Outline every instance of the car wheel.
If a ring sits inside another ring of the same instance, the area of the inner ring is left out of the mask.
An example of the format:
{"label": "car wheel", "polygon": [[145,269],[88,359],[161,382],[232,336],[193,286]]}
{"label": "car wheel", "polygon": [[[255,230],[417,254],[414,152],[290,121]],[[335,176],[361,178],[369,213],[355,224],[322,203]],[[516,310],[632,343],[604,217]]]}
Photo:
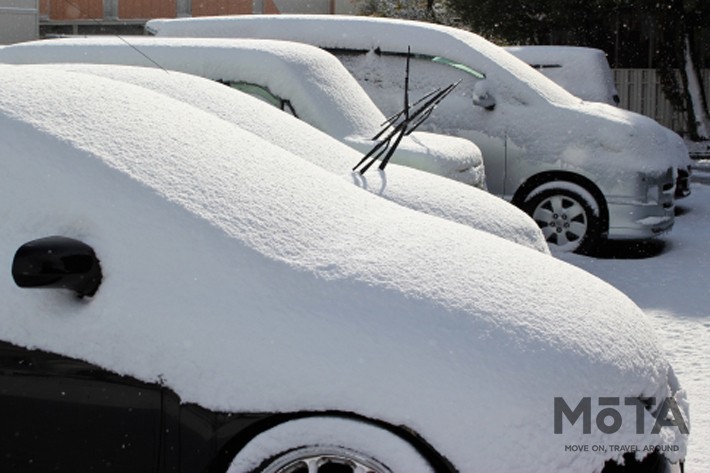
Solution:
{"label": "car wheel", "polygon": [[228,469],[228,473],[384,473],[434,472],[428,462],[407,442],[390,432],[363,422],[338,418],[318,417],[293,420],[279,425],[260,434],[250,441],[237,455]]}
{"label": "car wheel", "polygon": [[575,184],[564,182],[554,182],[538,187],[529,194],[524,204],[524,209],[535,221],[541,229],[548,244],[553,251],[587,253],[597,244],[601,231],[600,206],[594,197],[585,189]]}

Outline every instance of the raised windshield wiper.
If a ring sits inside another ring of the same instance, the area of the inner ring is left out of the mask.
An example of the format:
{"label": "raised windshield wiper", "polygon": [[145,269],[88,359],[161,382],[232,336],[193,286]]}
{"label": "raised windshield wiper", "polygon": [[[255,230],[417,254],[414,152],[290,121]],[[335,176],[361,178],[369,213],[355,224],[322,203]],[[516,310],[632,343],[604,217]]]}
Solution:
{"label": "raised windshield wiper", "polygon": [[441,88],[437,88],[430,92],[425,95],[409,107],[400,111],[393,115],[387,118],[386,121],[381,124],[382,130],[375,135],[371,140],[376,140],[388,130],[392,126],[396,123],[398,119],[407,114],[410,108],[415,107],[425,100],[441,90]]}
{"label": "raised windshield wiper", "polygon": [[[409,105],[409,80],[411,52],[408,47],[406,62],[404,97],[404,109],[391,116],[382,124],[384,128],[374,136],[373,140],[379,140],[367,154],[351,170],[364,174],[376,161],[381,159],[379,169],[384,170],[400,143],[403,137],[412,133],[428,118],[441,101],[457,87],[461,80],[453,83],[442,89],[438,88],[422,97],[413,104]],[[385,134],[389,129],[389,133]]]}

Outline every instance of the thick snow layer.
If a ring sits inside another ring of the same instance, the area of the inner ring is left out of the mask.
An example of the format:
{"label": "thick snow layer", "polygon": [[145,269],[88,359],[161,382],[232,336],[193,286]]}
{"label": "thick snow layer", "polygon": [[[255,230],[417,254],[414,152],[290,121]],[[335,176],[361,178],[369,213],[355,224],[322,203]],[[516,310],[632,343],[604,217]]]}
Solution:
{"label": "thick snow layer", "polygon": [[510,46],[503,49],[530,65],[577,97],[587,101],[600,102],[612,105],[617,105],[618,95],[614,81],[613,75],[605,54],[602,50],[592,48],[569,46]]}
{"label": "thick snow layer", "polygon": [[[167,37],[234,37],[290,40],[330,49],[352,49],[373,50],[379,47],[386,51],[406,52],[409,46],[413,52],[438,56],[445,52],[447,58],[475,67],[477,61],[472,61],[476,56],[488,59],[484,62],[497,70],[505,70],[509,74],[520,78],[521,87],[515,84],[517,90],[513,91],[533,100],[539,95],[562,104],[574,104],[580,102],[576,98],[500,48],[477,35],[458,29],[427,23],[425,28],[420,27],[423,23],[400,20],[330,15],[326,17],[303,15],[259,15],[235,17],[209,17],[167,20],[150,20],[145,27],[158,36]],[[386,27],[387,35],[381,34]]]}
{"label": "thick snow layer", "polygon": [[[148,21],[146,29],[160,36],[193,36],[270,38],[296,41],[331,49],[379,50],[405,54],[410,46],[413,53],[444,58],[472,68],[485,76],[486,85],[497,104],[493,113],[471,105],[474,80],[470,76],[440,107],[424,126],[472,139],[481,147],[488,163],[484,139],[509,140],[508,146],[523,149],[526,159],[549,163],[552,169],[580,166],[593,176],[613,168],[617,174],[626,171],[619,179],[632,179],[635,173],[664,173],[670,165],[685,166],[689,165],[687,151],[681,153],[675,142],[670,140],[665,129],[651,119],[611,106],[585,103],[503,49],[470,32],[444,26],[400,20],[329,15],[260,15],[256,16],[214,17]],[[372,71],[368,70],[368,61],[355,56],[347,66],[386,115],[400,108],[399,94],[392,94],[393,88],[374,76],[369,84],[362,82]],[[417,77],[423,84],[431,82],[441,85],[441,78],[424,77],[420,70]],[[572,163],[564,162],[572,153],[579,159]]]}
{"label": "thick snow layer", "polygon": [[[617,106],[618,96],[612,72],[604,52],[599,49],[569,46],[511,46],[503,48],[518,58],[533,66],[544,75],[577,97],[589,102],[596,102]],[[680,136],[671,130],[664,127],[657,127],[648,120],[642,119],[638,122],[634,122],[635,127],[654,129],[653,142],[658,143],[668,154],[677,167],[685,169],[690,163],[687,147]],[[628,119],[630,113],[623,110],[620,119]],[[609,112],[606,106],[604,114]]]}
{"label": "thick snow layer", "polygon": [[[345,410],[413,428],[462,471],[599,471],[607,458],[620,458],[621,452],[565,454],[567,444],[678,445],[673,457],[685,455],[685,440],[674,427],[664,427],[660,435],[649,433],[654,420],[644,411],[648,433],[635,435],[635,422],[626,422],[616,434],[583,433],[574,426],[557,435],[552,432],[553,399],[607,396],[674,396],[685,410],[685,392],[680,389],[645,315],[627,298],[602,281],[552,257],[459,224],[428,216],[385,201],[207,112],[140,87],[91,75],[5,65],[0,68],[0,141],[2,145],[0,260],[9,265],[16,247],[29,240],[53,234],[79,238],[96,248],[106,278],[93,300],[81,301],[61,292],[17,289],[7,278],[0,282],[0,332],[5,341],[71,355],[147,381],[161,380],[185,401],[225,411]],[[635,409],[619,407],[624,416],[635,417]]]}
{"label": "thick snow layer", "polygon": [[[386,118],[355,80],[335,57],[313,46],[273,41],[157,38],[143,37],[120,38],[112,37],[96,37],[38,41],[0,48],[0,61],[12,63],[80,62],[85,63],[133,65],[185,72],[206,78],[231,83],[258,84],[280,99],[288,100],[299,118],[364,153],[373,147],[372,139],[380,130]],[[415,132],[402,140],[392,161],[484,188],[482,159],[480,150],[470,141],[457,137],[433,135],[429,133]]]}
{"label": "thick snow layer", "polygon": [[524,212],[499,198],[479,189],[427,173],[394,164],[389,165],[385,172],[372,170],[363,175],[350,170],[362,158],[361,154],[295,118],[263,103],[257,99],[208,80],[189,75],[146,68],[67,64],[55,66],[60,69],[95,74],[148,88],[212,113],[294,154],[336,174],[364,189],[406,207],[450,220],[488,232],[545,253],[550,252],[537,224]]}
{"label": "thick snow layer", "polygon": [[568,254],[559,256],[565,260],[598,276],[623,291],[646,312],[660,337],[662,346],[671,360],[692,402],[691,431],[686,471],[710,472],[710,354],[707,349],[710,345],[710,274],[707,267],[710,262],[710,186],[693,184],[691,195],[678,204],[682,213],[677,219],[673,231],[663,238],[663,250],[659,255],[637,259],[629,259],[627,254],[635,249],[617,251],[619,257],[612,259],[591,258]]}

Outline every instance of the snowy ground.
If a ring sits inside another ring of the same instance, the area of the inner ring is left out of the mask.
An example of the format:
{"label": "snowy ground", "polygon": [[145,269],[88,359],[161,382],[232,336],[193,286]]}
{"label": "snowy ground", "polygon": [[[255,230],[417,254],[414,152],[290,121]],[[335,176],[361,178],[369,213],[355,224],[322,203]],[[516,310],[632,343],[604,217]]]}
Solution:
{"label": "snowy ground", "polygon": [[689,472],[710,472],[710,186],[698,182],[710,182],[710,161],[698,162],[691,196],[678,202],[679,217],[672,232],[655,242],[615,244],[598,259],[573,255],[557,255],[563,259],[596,275],[623,291],[645,311],[658,331],[681,382],[688,391],[690,403],[691,433],[687,463]]}

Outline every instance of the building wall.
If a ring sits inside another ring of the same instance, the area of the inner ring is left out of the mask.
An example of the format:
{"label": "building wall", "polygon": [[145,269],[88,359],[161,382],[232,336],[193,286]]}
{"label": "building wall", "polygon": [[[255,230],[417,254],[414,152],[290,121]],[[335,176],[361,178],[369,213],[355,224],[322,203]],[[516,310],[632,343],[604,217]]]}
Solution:
{"label": "building wall", "polygon": [[118,2],[118,19],[141,19],[173,17],[177,17],[176,0],[137,0],[127,1],[123,0]]}
{"label": "building wall", "polygon": [[[3,4],[7,2],[39,2],[39,37],[49,37],[57,35],[89,35],[104,34],[137,35],[144,34],[143,26],[147,20],[154,18],[167,18],[216,15],[241,14],[269,14],[292,13],[331,14],[355,14],[363,0],[0,0]],[[3,34],[0,30],[0,42]]]}
{"label": "building wall", "polygon": [[82,20],[99,19],[103,18],[103,0],[72,0],[70,3],[62,0],[42,0],[40,4],[40,14],[43,20]]}
{"label": "building wall", "polygon": [[225,15],[230,14],[251,14],[253,11],[253,0],[192,0],[191,5],[191,16],[198,16]]}
{"label": "building wall", "polygon": [[39,32],[39,22],[38,5],[37,0],[3,0],[0,6],[0,44],[6,44],[37,39]]}
{"label": "building wall", "polygon": [[357,12],[358,0],[70,0],[39,0],[40,15],[44,23],[90,20],[128,20],[170,17],[263,13],[268,14],[291,13],[318,14],[353,14]]}
{"label": "building wall", "polygon": [[275,12],[265,11],[265,13],[283,13],[287,14],[300,13],[308,14],[331,13],[332,2],[329,0],[272,0],[272,5],[269,5],[270,8],[276,8]]}

